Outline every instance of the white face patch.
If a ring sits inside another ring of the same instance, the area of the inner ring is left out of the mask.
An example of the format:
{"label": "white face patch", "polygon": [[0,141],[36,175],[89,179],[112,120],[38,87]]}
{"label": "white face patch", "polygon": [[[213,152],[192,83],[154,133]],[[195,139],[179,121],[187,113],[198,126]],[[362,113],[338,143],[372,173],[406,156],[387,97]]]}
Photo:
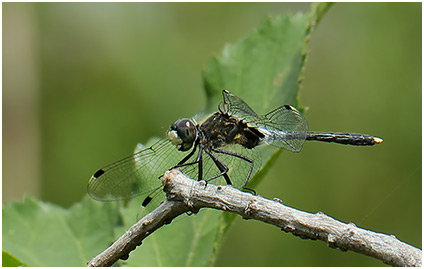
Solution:
{"label": "white face patch", "polygon": [[181,145],[183,141],[182,140],[179,136],[178,137],[177,131],[173,130],[167,132],[167,136],[168,140],[169,140],[175,145]]}

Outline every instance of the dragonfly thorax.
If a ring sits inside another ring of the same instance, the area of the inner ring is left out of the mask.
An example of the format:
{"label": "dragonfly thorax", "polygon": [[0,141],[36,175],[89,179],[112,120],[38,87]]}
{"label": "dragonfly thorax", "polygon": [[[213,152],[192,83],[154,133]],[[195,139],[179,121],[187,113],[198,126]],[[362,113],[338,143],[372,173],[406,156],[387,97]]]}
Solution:
{"label": "dragonfly thorax", "polygon": [[172,124],[170,129],[167,133],[167,138],[176,146],[178,150],[182,151],[186,151],[190,149],[193,145],[193,144],[197,137],[198,132],[194,123],[190,119],[185,118],[177,120],[173,125]]}
{"label": "dragonfly thorax", "polygon": [[213,114],[202,123],[199,128],[200,132],[204,138],[203,143],[213,148],[219,148],[231,144],[239,144],[249,149],[256,147],[264,137],[264,134],[255,128],[248,126],[244,121],[237,119],[237,118],[226,113],[218,112]]}

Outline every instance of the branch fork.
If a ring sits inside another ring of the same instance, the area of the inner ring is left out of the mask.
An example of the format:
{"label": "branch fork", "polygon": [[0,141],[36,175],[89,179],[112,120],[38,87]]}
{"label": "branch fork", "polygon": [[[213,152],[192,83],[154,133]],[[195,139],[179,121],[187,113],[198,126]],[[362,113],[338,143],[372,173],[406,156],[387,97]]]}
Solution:
{"label": "branch fork", "polygon": [[303,239],[323,240],[331,247],[345,251],[350,250],[376,258],[391,266],[422,266],[422,251],[397,239],[394,235],[389,235],[378,233],[360,228],[351,222],[347,224],[334,219],[321,212],[314,214],[302,211],[286,206],[278,199],[271,200],[249,193],[243,192],[230,186],[218,186],[201,181],[192,180],[176,169],[166,172],[163,178],[164,190],[167,194],[167,199],[156,209],[141,219],[107,249],[89,262],[87,266],[110,266],[119,259],[126,259],[131,251],[141,244],[143,239],[165,224],[169,224],[178,215],[189,212],[196,213],[202,208],[211,208],[236,213],[247,219],[254,219],[277,226],[283,231],[291,233]]}

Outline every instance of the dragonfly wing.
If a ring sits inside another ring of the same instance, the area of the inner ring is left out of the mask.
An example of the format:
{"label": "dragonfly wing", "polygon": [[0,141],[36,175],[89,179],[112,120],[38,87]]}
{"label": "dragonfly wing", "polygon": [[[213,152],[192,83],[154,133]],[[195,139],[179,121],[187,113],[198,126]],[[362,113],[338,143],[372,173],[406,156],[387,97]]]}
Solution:
{"label": "dragonfly wing", "polygon": [[185,153],[178,151],[172,143],[165,139],[161,139],[148,148],[145,148],[134,154],[128,157],[107,166],[97,171],[91,178],[88,185],[88,192],[91,197],[97,200],[105,201],[109,201],[125,199],[144,194],[148,194],[160,186],[161,182],[159,178],[165,171],[176,165],[177,162],[184,157]]}
{"label": "dragonfly wing", "polygon": [[149,193],[147,198],[144,198],[141,204],[140,203],[140,208],[137,215],[137,220],[141,219],[143,217],[155,209],[166,199],[166,195],[163,189],[162,185],[160,185],[153,191]]}
{"label": "dragonfly wing", "polygon": [[[223,153],[220,153],[212,151],[212,154],[229,169],[227,173],[234,187],[239,188],[243,185],[247,177],[251,164],[247,161],[235,156]],[[250,159],[254,162],[254,165],[251,177],[254,175],[261,166],[261,156],[257,149],[249,149],[237,144],[231,144],[221,148],[227,151],[241,155],[242,155]],[[216,176],[221,172],[211,157],[203,150],[202,157],[202,162],[203,168],[202,179],[207,180]],[[198,162],[194,164],[185,166],[178,168],[186,175],[195,180],[199,180],[199,167]],[[228,185],[223,176],[217,178],[210,181],[212,184],[221,185]],[[191,158],[186,162],[189,163],[194,162],[197,156],[198,148]]]}
{"label": "dragonfly wing", "polygon": [[275,146],[280,147],[296,152],[300,151],[306,138],[306,133],[308,129],[308,123],[302,114],[295,108],[289,105],[284,105],[272,111],[260,118],[249,123],[256,127],[265,134],[264,143],[271,144]]}
{"label": "dragonfly wing", "polygon": [[[221,153],[214,153],[219,160],[227,166],[229,170],[228,175],[231,181],[233,186],[239,189],[243,186],[247,179],[248,173],[251,167],[251,163],[245,160],[232,155]],[[232,144],[226,146],[222,148],[226,151],[238,154],[248,158],[253,161],[253,169],[251,174],[249,180],[253,178],[254,176],[262,166],[262,159],[260,153],[256,148],[248,149],[238,144]],[[224,185],[226,184],[224,177],[219,177],[219,184]],[[218,182],[212,181],[214,184]]]}
{"label": "dragonfly wing", "polygon": [[226,90],[223,90],[223,100],[224,101],[219,104],[219,110],[224,113],[227,113],[247,122],[253,121],[261,117],[257,114],[241,99],[235,95]]}
{"label": "dragonfly wing", "polygon": [[300,151],[306,138],[306,132],[308,129],[308,125],[306,120],[302,114],[295,108],[289,105],[282,106],[274,110],[263,116],[257,114],[240,98],[224,89],[223,94],[224,101],[219,105],[219,109],[223,112],[234,116],[244,121],[251,127],[257,128],[267,136],[263,140],[264,143],[287,149],[291,151],[298,152]]}

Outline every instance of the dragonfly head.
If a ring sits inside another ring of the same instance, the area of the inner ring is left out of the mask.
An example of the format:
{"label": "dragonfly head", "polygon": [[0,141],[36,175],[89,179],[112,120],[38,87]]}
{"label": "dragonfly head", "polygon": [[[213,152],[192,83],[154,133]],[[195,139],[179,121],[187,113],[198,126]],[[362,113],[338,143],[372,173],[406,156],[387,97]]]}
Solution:
{"label": "dragonfly head", "polygon": [[180,119],[175,122],[167,133],[167,137],[175,146],[176,144],[177,149],[181,151],[185,151],[189,150],[192,146],[197,136],[196,128],[194,124],[190,119],[184,118],[185,119]]}

